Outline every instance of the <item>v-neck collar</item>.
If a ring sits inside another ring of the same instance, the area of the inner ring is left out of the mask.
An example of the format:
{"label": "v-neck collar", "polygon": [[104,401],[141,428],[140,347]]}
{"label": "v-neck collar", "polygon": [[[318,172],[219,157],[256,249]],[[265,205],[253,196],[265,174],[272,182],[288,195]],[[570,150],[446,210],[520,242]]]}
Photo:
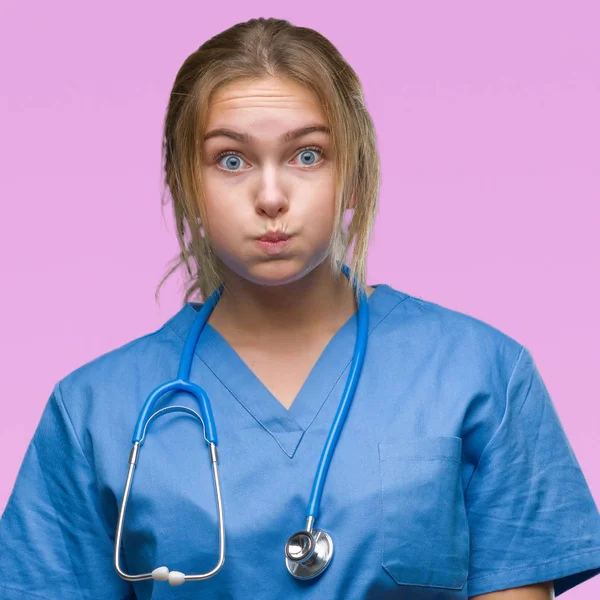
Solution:
{"label": "v-neck collar", "polygon": [[[341,326],[328,343],[308,375],[290,408],[285,408],[255,374],[220,333],[207,322],[195,350],[195,355],[203,361],[232,395],[244,408],[276,441],[281,448],[289,457],[293,457],[304,433],[315,419],[340,378],[345,376],[352,359],[355,344],[358,314],[356,310],[351,317]],[[368,298],[369,320],[369,335],[399,302],[409,297],[385,284],[378,284]],[[197,302],[189,302],[167,323],[184,341],[202,304]]]}

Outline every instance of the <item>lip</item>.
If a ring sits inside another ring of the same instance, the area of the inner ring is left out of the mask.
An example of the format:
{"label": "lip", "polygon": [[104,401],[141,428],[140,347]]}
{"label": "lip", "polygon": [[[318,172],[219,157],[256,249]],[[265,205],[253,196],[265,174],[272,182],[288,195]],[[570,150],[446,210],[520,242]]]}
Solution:
{"label": "lip", "polygon": [[282,252],[291,244],[293,240],[292,236],[285,236],[279,235],[279,237],[266,235],[261,238],[256,239],[255,243],[262,251],[271,256],[276,255]]}
{"label": "lip", "polygon": [[265,242],[269,242],[274,243],[288,240],[292,236],[279,232],[275,231],[271,231],[266,234],[260,238],[258,238],[258,241]]}

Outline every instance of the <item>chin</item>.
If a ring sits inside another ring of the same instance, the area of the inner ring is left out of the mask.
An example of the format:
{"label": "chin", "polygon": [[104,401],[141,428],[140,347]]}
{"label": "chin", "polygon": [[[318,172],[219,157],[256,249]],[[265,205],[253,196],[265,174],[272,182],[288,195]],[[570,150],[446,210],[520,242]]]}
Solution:
{"label": "chin", "polygon": [[318,252],[315,256],[300,256],[296,253],[285,257],[258,260],[254,257],[243,260],[229,256],[229,260],[222,261],[227,269],[238,277],[258,285],[267,286],[276,286],[288,284],[302,279],[316,269],[322,266],[327,257],[327,252],[325,248],[322,252]]}
{"label": "chin", "polygon": [[270,261],[262,261],[244,270],[244,272],[237,271],[239,276],[258,285],[273,286],[284,285],[299,280],[312,270],[312,268],[303,263],[293,260],[274,260]]}
{"label": "chin", "polygon": [[271,286],[283,285],[300,279],[305,275],[306,271],[293,264],[283,264],[285,261],[276,261],[281,264],[273,264],[275,261],[269,265],[262,265],[257,269],[253,269],[246,277],[248,280],[260,285]]}

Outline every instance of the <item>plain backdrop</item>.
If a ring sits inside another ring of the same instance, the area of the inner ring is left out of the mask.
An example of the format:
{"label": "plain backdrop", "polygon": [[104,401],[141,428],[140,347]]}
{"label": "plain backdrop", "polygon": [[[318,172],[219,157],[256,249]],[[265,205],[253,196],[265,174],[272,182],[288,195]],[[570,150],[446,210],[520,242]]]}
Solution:
{"label": "plain backdrop", "polygon": [[[208,38],[236,23],[255,17],[278,17],[319,31],[334,43],[358,73],[377,132],[382,168],[381,202],[368,262],[368,284],[387,283],[409,294],[475,316],[511,336],[531,350],[596,501],[600,500],[599,386],[600,338],[600,219],[600,13],[598,2],[372,2],[354,5],[342,1],[164,2],[22,2],[2,0],[0,7],[0,150],[1,196],[0,274],[1,278],[0,511],[4,509],[26,449],[55,382],[90,359],[158,328],[181,307],[183,295],[179,275],[166,284],[159,305],[153,299],[155,288],[178,249],[170,208],[161,213],[161,128],[171,86],[182,61]],[[574,589],[569,599],[600,597],[600,576]]]}

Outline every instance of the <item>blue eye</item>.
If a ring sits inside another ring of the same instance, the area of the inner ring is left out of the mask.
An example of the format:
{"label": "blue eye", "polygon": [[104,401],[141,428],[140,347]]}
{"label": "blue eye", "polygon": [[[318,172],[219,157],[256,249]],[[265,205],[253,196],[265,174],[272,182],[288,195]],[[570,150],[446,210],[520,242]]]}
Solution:
{"label": "blue eye", "polygon": [[[306,148],[301,151],[300,155],[302,160],[308,156],[310,160],[310,155],[316,153],[314,152],[319,152],[319,149],[311,148]],[[302,163],[304,164],[313,165],[316,159],[313,160],[310,161],[312,162],[306,163]]]}
{"label": "blue eye", "polygon": [[[234,170],[240,170],[235,167],[238,166],[242,158],[235,154],[227,154],[222,156],[225,158],[225,164],[229,167],[233,169]],[[226,170],[230,170],[228,167]]]}
{"label": "blue eye", "polygon": [[[213,157],[213,160],[217,162],[222,170],[233,173],[241,170],[242,157],[236,151],[225,151]],[[323,156],[326,154],[322,148],[314,146],[304,148],[295,156],[301,156],[302,164],[309,167],[312,166],[316,163],[316,159],[311,158],[311,154],[319,153]],[[223,163],[221,163],[221,159],[225,159]]]}

